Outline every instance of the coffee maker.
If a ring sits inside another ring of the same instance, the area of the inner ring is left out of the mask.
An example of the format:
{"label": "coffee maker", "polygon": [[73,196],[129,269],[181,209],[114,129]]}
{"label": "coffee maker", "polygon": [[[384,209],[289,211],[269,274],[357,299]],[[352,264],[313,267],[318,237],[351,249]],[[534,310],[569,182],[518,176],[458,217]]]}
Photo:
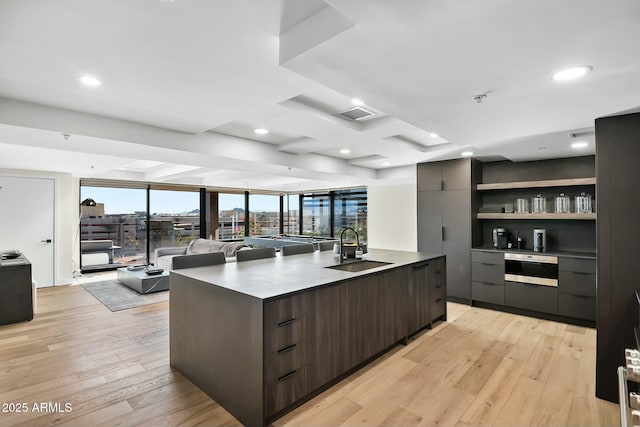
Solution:
{"label": "coffee maker", "polygon": [[492,233],[493,241],[493,247],[496,249],[504,249],[508,248],[509,238],[509,231],[505,228],[494,228]]}
{"label": "coffee maker", "polygon": [[533,229],[533,238],[534,252],[546,252],[547,247],[546,246],[546,229]]}

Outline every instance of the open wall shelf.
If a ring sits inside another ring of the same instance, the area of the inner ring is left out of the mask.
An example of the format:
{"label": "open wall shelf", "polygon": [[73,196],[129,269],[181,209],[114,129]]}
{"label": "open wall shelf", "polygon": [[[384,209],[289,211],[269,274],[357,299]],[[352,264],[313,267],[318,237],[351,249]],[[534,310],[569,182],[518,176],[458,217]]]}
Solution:
{"label": "open wall shelf", "polygon": [[521,213],[477,213],[477,219],[501,219],[524,220],[530,220],[534,219],[539,220],[596,220],[596,213]]}
{"label": "open wall shelf", "polygon": [[585,185],[596,185],[596,177],[590,177],[588,178],[558,179],[554,180],[523,181],[479,184],[477,186],[477,191],[516,189],[535,188],[563,187]]}

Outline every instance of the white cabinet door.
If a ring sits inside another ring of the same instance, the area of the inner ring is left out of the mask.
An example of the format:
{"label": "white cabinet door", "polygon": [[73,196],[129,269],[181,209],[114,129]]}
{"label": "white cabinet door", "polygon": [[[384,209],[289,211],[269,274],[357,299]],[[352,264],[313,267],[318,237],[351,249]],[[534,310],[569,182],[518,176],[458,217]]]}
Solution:
{"label": "white cabinet door", "polygon": [[54,286],[54,229],[55,183],[53,179],[24,177],[0,176],[0,250],[19,250],[28,258],[32,265],[33,278],[39,287]]}

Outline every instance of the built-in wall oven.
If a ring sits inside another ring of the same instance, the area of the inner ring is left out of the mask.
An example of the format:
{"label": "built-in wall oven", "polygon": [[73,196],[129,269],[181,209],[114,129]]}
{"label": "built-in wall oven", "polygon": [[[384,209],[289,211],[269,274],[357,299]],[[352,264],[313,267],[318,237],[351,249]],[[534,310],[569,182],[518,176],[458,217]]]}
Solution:
{"label": "built-in wall oven", "polygon": [[505,265],[505,281],[510,282],[516,282],[554,287],[558,287],[558,258],[555,256],[518,253],[504,253]]}

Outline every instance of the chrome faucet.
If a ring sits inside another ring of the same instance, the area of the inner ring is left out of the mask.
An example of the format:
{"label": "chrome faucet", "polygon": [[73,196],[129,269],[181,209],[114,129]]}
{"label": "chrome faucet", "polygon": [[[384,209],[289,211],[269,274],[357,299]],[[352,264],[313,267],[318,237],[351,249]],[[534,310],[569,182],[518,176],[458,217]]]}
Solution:
{"label": "chrome faucet", "polygon": [[346,254],[347,255],[344,251],[343,236],[346,231],[349,230],[353,231],[354,234],[355,232],[357,245],[356,250],[361,247],[360,246],[359,239],[359,235],[356,230],[350,227],[345,227],[342,231],[340,235],[340,263],[342,263],[347,258]]}

